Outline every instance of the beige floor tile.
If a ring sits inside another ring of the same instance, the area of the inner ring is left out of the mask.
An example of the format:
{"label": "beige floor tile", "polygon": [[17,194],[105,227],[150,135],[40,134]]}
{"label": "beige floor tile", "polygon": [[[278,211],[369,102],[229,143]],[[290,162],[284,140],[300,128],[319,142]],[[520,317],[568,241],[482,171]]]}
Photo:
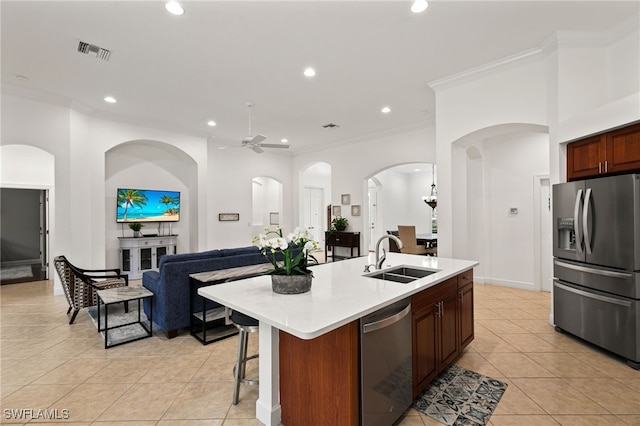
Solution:
{"label": "beige floor tile", "polygon": [[581,361],[571,354],[560,352],[556,353],[527,353],[528,357],[532,359],[547,369],[555,375],[562,378],[591,377],[601,377],[602,375],[600,371],[595,369]]}
{"label": "beige floor tile", "polygon": [[639,426],[640,424],[640,415],[618,415],[620,416],[616,416],[623,421],[626,425],[633,426]]}
{"label": "beige floor tile", "polygon": [[511,319],[512,322],[527,330],[527,332],[531,333],[542,334],[546,334],[555,333],[555,329],[549,322],[547,319]]}
{"label": "beige floor tile", "polygon": [[549,321],[550,309],[538,305],[534,306],[528,307],[523,308],[523,310],[535,316],[536,318],[541,319],[548,321]]}
{"label": "beige floor tile", "polygon": [[168,382],[181,382],[185,383],[190,381],[200,368],[207,358],[199,355],[198,357],[163,357],[155,368],[149,370],[140,378],[139,383]]}
{"label": "beige floor tile", "polygon": [[631,374],[627,377],[616,377],[615,380],[627,386],[637,392],[640,392],[640,377],[636,374]]}
{"label": "beige floor tile", "polygon": [[163,420],[176,419],[224,419],[231,405],[233,392],[233,380],[227,381],[191,383],[186,385],[182,393],[175,399],[162,418]]}
{"label": "beige floor tile", "polygon": [[127,357],[123,358],[112,358],[109,363],[95,374],[87,379],[87,383],[135,383],[149,371],[161,367],[161,357],[148,357],[142,358]]}
{"label": "beige floor tile", "polygon": [[4,386],[13,385],[25,385],[29,384],[52,371],[67,361],[67,359],[52,359],[29,358],[25,359],[3,359],[0,367],[1,371],[0,376],[0,380]]}
{"label": "beige floor tile", "polygon": [[4,418],[5,410],[18,410],[22,409],[43,410],[50,408],[56,408],[61,410],[67,407],[59,403],[59,400],[74,389],[74,385],[26,385],[2,400],[1,403]]}
{"label": "beige floor tile", "polygon": [[494,412],[494,415],[506,416],[519,415],[546,415],[547,413],[538,405],[526,395],[516,386],[510,381],[510,380],[502,378],[501,381],[505,382],[508,386],[503,396],[500,400],[498,405]]}
{"label": "beige floor tile", "polygon": [[46,339],[26,339],[22,340],[2,340],[2,350],[0,351],[0,355],[3,360],[9,358],[23,359],[35,356],[51,347],[55,346],[59,342]]}
{"label": "beige floor tile", "polygon": [[576,416],[562,415],[554,415],[553,418],[559,423],[564,426],[626,426],[626,423],[621,419],[612,415],[591,416],[585,415]]}
{"label": "beige floor tile", "polygon": [[[224,421],[225,420],[219,419],[215,419],[197,420],[192,419],[188,420],[161,420],[155,424],[159,426],[222,426]],[[101,422],[100,424],[96,424],[96,426],[104,426]]]}
{"label": "beige floor tile", "polygon": [[214,355],[206,360],[195,374],[191,381],[194,382],[203,382],[224,381],[233,380],[233,367],[235,363],[235,356],[229,357],[230,356],[222,357]]}
{"label": "beige floor tile", "polygon": [[498,308],[492,309],[502,318],[507,318],[511,320],[518,319],[535,319],[536,317],[532,314],[525,311],[519,308]]}
{"label": "beige floor tile", "polygon": [[522,353],[493,353],[489,354],[483,354],[484,358],[507,378],[526,377],[554,377],[554,374]]}
{"label": "beige floor tile", "polygon": [[499,335],[511,333],[527,333],[527,330],[510,321],[506,319],[498,319],[496,320],[476,320],[476,324],[477,323],[485,327],[496,334]]}
{"label": "beige floor tile", "polygon": [[548,413],[552,415],[559,414],[571,415],[592,414],[609,414],[611,413],[571,385],[562,379],[552,378],[518,378],[512,380],[513,384],[517,387],[543,409]]}
{"label": "beige floor tile", "polygon": [[559,425],[559,423],[555,421],[553,417],[549,415],[500,415],[494,414],[490,420],[492,425],[499,426],[544,426]]}
{"label": "beige floor tile", "polygon": [[561,350],[535,335],[530,333],[519,333],[517,334],[505,334],[501,335],[501,338],[518,350],[525,353],[546,352],[561,352]]}
{"label": "beige floor tile", "polygon": [[487,308],[475,308],[474,311],[474,318],[477,319],[501,319],[505,318],[496,310]]}
{"label": "beige floor tile", "polygon": [[6,385],[5,387],[4,383],[0,388],[0,400],[2,400],[6,398],[24,386],[20,385]]}
{"label": "beige floor tile", "polygon": [[611,378],[589,378],[587,379],[568,379],[567,382],[577,390],[586,395],[613,414],[640,414],[640,399],[637,393],[632,389]]}
{"label": "beige floor tile", "polygon": [[79,384],[84,382],[89,378],[108,365],[110,361],[103,359],[69,359],[68,361],[36,380],[33,384]]}
{"label": "beige floor tile", "polygon": [[167,410],[185,388],[186,383],[144,383],[133,385],[116,401],[110,406],[99,416],[98,420],[102,421],[129,420],[159,420],[163,417]]}
{"label": "beige floor tile", "polygon": [[564,352],[568,353],[585,352],[589,352],[593,351],[593,347],[580,340],[563,333],[553,332],[555,333],[535,334],[540,338],[552,344],[560,349]]}
{"label": "beige floor tile", "polygon": [[56,402],[56,406],[69,410],[69,421],[94,421],[132,386],[131,384],[119,384],[115,383],[107,384],[87,384],[86,383],[77,386],[69,393]]}
{"label": "beige floor tile", "polygon": [[227,426],[261,426],[264,424],[262,423],[256,419],[228,419],[224,421],[224,425]]}
{"label": "beige floor tile", "polygon": [[461,367],[486,376],[502,380],[503,375],[478,352],[465,351],[455,363],[457,365]]}
{"label": "beige floor tile", "polygon": [[606,377],[622,378],[633,377],[640,377],[640,371],[630,368],[622,358],[616,357],[608,353],[595,349],[590,350],[592,351],[586,352],[575,353],[574,356],[585,363],[598,370]]}
{"label": "beige floor tile", "polygon": [[469,351],[477,352],[485,354],[486,353],[513,352],[517,352],[517,349],[516,349],[501,338],[492,333],[485,334],[476,334],[473,340],[468,347]]}

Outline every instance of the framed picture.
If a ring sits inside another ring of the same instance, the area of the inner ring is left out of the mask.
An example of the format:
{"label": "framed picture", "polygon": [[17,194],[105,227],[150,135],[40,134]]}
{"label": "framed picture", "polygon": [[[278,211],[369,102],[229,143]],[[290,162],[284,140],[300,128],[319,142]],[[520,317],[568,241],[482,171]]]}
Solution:
{"label": "framed picture", "polygon": [[341,204],[344,205],[349,205],[350,203],[350,194],[342,194],[341,197]]}
{"label": "framed picture", "polygon": [[354,216],[360,216],[361,212],[361,208],[360,205],[352,205],[351,208],[351,215]]}
{"label": "framed picture", "polygon": [[279,225],[279,212],[271,212],[270,215],[270,225]]}
{"label": "framed picture", "polygon": [[339,216],[341,216],[341,206],[333,206],[333,215],[334,217]]}
{"label": "framed picture", "polygon": [[239,213],[219,213],[219,221],[239,221]]}

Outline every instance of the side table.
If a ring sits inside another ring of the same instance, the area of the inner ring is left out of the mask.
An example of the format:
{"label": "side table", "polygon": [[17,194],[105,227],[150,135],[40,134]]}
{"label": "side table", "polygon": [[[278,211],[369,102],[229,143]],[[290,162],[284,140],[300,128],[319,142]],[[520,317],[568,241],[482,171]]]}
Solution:
{"label": "side table", "polygon": [[204,345],[220,340],[238,333],[238,329],[233,325],[230,319],[230,309],[222,306],[207,309],[207,304],[213,303],[197,293],[199,288],[203,287],[260,275],[273,268],[271,264],[266,263],[243,267],[239,267],[206,272],[190,274],[190,310],[191,314],[190,327],[190,334]]}
{"label": "side table", "polygon": [[[152,336],[152,307],[149,312],[148,327],[141,319],[141,310],[140,301],[146,298],[151,298],[154,294],[145,288],[140,286],[126,286],[128,287],[111,288],[97,291],[98,301],[98,307],[97,311],[98,319],[98,332],[104,331],[105,349]],[[109,327],[109,306],[119,303],[127,303],[136,299],[138,303],[138,310],[137,321],[128,322]],[[109,337],[109,332],[117,329],[124,329],[124,335],[116,341]],[[104,328],[101,328],[101,304],[105,306],[104,321]],[[141,335],[140,331],[145,334]],[[125,335],[130,333],[130,336]]]}

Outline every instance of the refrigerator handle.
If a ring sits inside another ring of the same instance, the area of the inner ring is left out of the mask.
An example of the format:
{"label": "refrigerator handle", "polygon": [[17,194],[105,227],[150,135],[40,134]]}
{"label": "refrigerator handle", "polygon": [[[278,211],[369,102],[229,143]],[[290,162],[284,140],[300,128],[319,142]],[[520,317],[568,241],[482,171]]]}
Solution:
{"label": "refrigerator handle", "polygon": [[582,204],[582,198],[583,190],[579,189],[577,193],[574,208],[574,227],[576,242],[576,248],[579,255],[583,254],[582,246],[583,238],[580,227],[578,226],[579,222],[580,212],[580,208]]}
{"label": "refrigerator handle", "polygon": [[591,188],[587,188],[584,201],[583,212],[583,223],[582,221],[583,229],[584,241],[587,254],[591,254],[592,252],[591,243],[591,239],[589,233],[588,215],[590,207],[590,205],[592,190]]}

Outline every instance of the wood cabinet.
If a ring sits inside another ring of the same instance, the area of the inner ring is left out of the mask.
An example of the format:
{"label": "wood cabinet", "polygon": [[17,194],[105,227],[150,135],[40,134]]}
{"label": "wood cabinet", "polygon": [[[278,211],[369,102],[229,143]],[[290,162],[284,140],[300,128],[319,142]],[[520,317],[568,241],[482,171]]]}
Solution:
{"label": "wood cabinet", "polygon": [[[354,257],[354,249],[357,249],[357,256],[360,256],[360,232],[328,231],[325,234],[325,259],[329,260],[327,258],[329,248],[332,253],[330,257],[334,260],[343,258]],[[335,247],[344,247],[350,249],[350,256],[340,256],[335,254]]]}
{"label": "wood cabinet", "polygon": [[567,181],[628,172],[640,171],[640,123],[567,144]]}
{"label": "wood cabinet", "polygon": [[468,270],[463,273],[458,275],[458,305],[459,327],[459,351],[461,352],[474,338],[474,308],[473,285],[473,270]]}
{"label": "wood cabinet", "polygon": [[280,392],[283,425],[359,425],[359,419],[359,321],[354,321],[346,325],[311,340],[304,340],[282,331],[279,332]]}
{"label": "wood cabinet", "polygon": [[145,237],[133,238],[135,237],[123,237],[119,238],[120,248],[120,268],[122,273],[128,275],[130,279],[140,279],[143,272],[151,270],[157,271],[160,258],[166,254],[176,254],[177,235],[169,236]]}
{"label": "wood cabinet", "polygon": [[472,341],[474,336],[473,317],[473,275],[471,269],[436,286],[417,294],[412,297],[413,369],[413,393],[415,397],[430,384],[433,379],[456,359],[464,348]]}

